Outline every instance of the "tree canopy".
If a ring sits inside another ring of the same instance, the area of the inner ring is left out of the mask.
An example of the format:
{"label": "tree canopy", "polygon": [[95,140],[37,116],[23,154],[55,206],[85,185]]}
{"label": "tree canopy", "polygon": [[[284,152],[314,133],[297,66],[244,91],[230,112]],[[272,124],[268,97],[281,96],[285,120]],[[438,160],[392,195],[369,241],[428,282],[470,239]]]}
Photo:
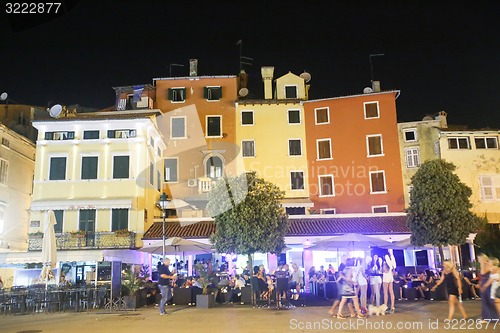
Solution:
{"label": "tree canopy", "polygon": [[285,211],[281,206],[279,200],[284,197],[284,193],[274,184],[257,177],[254,173],[249,173],[234,177],[227,177],[219,180],[209,194],[207,209],[214,218],[216,226],[216,232],[211,236],[211,240],[218,252],[227,253],[245,254],[249,256],[255,252],[268,253],[266,252],[280,253],[284,246],[284,239],[288,226],[287,217]]}
{"label": "tree canopy", "polygon": [[481,219],[469,210],[472,206],[469,199],[472,193],[471,189],[460,181],[459,177],[453,173],[455,166],[451,163],[439,159],[424,162],[412,178],[413,189],[410,194],[410,205],[408,209],[408,219],[407,223],[412,233],[411,239],[413,244],[420,246],[427,244],[431,244],[435,246],[452,245],[459,245],[465,243],[469,234],[477,231]]}

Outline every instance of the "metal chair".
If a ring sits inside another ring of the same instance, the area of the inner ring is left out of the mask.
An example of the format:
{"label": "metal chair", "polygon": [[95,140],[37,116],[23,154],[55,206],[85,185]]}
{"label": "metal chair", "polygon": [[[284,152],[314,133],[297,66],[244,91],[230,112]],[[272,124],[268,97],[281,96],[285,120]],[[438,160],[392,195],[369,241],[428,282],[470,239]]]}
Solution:
{"label": "metal chair", "polygon": [[288,290],[289,285],[288,278],[277,278],[276,281],[276,305],[278,309],[288,309],[293,307],[293,305],[288,301],[289,293],[289,288]]}

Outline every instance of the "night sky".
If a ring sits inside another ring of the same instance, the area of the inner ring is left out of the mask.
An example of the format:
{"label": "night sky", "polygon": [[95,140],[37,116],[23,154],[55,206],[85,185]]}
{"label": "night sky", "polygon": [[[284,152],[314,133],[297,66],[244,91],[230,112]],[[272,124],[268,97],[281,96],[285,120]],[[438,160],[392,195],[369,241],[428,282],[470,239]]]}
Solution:
{"label": "night sky", "polygon": [[446,110],[449,124],[464,124],[472,128],[500,128],[500,48],[497,18],[500,8],[498,1],[475,1],[468,4],[454,1],[385,2],[335,1],[302,1],[299,6],[295,2],[213,1],[200,2],[178,1],[63,1],[63,14],[50,20],[36,14],[6,15],[4,6],[0,14],[1,50],[0,90],[9,94],[10,102],[46,106],[50,103],[74,104],[101,109],[114,104],[115,97],[112,87],[152,82],[153,78],[169,76],[169,63],[182,64],[186,67],[172,67],[172,76],[188,76],[189,58],[198,58],[198,75],[233,75],[239,72],[239,47],[234,44],[243,39],[243,55],[254,59],[253,65],[244,67],[249,75],[250,94],[255,98],[263,98],[260,66],[275,66],[275,79],[289,71],[299,74],[305,70],[312,74],[310,99],[334,97],[361,93],[371,80],[369,54],[385,54],[373,59],[374,79],[381,81],[382,89],[402,90],[397,102],[398,122],[420,120],[426,115]]}

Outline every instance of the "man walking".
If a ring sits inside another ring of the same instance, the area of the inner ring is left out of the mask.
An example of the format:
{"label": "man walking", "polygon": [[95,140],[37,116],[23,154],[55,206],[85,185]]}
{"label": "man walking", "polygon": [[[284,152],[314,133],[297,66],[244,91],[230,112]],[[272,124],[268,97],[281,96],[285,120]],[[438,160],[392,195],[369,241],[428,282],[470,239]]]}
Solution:
{"label": "man walking", "polygon": [[171,286],[171,280],[176,278],[176,274],[172,273],[169,268],[170,263],[170,259],[166,258],[164,262],[164,265],[160,266],[158,271],[159,275],[158,285],[162,296],[159,307],[160,311],[160,315],[166,314],[165,310],[165,306],[168,300],[172,297]]}

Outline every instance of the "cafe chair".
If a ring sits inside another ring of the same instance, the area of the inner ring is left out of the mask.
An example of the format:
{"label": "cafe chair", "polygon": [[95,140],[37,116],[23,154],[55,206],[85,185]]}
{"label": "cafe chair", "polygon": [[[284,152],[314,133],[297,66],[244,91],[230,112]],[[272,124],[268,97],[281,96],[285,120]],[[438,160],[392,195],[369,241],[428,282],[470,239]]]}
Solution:
{"label": "cafe chair", "polygon": [[269,301],[264,299],[264,295],[266,294],[266,291],[261,291],[259,288],[258,278],[256,277],[252,277],[251,280],[251,284],[254,292],[254,296],[255,300],[254,307],[260,308],[269,306]]}
{"label": "cafe chair", "polygon": [[291,295],[288,288],[288,278],[277,278],[276,281],[276,307],[279,309],[288,309],[293,307],[293,306],[288,300],[288,299]]}

